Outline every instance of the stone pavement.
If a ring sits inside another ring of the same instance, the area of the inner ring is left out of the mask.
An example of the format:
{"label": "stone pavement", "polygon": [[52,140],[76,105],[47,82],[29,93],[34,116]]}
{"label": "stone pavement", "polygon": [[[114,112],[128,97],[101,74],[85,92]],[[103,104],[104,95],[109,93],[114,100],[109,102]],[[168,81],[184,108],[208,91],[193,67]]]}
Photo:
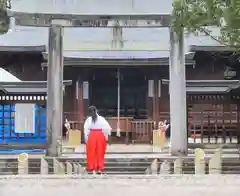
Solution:
{"label": "stone pavement", "polygon": [[184,175],[178,176],[174,175],[162,176],[110,176],[101,177],[87,176],[73,176],[75,177],[67,176],[30,176],[0,176],[0,186],[1,196],[11,196],[14,192],[19,196],[31,195],[38,196],[48,195],[51,196],[64,196],[68,195],[73,196],[85,195],[90,196],[135,196],[133,195],[144,196],[148,195],[155,196],[163,195],[176,196],[182,196],[180,195],[189,196],[211,196],[215,195],[222,196],[230,195],[231,196],[239,196],[240,176],[229,175],[220,175],[222,176],[214,175]]}
{"label": "stone pavement", "polygon": [[[129,152],[133,153],[144,152],[148,153],[155,152],[160,152],[161,150],[161,148],[159,147],[147,144],[128,144],[130,145],[122,144],[113,144],[107,146],[107,152],[112,153],[112,152],[115,153],[129,153]],[[203,144],[205,147],[211,149],[208,151],[214,151],[215,148],[218,148],[221,143],[224,143],[219,139],[216,145],[215,142],[215,138],[211,138],[211,141],[209,145],[208,140],[209,139],[205,138],[204,137]],[[86,145],[82,144],[74,150],[79,153],[84,153],[85,151],[85,146]],[[238,141],[234,138],[231,142],[229,140],[231,139],[227,138],[226,146],[227,145],[232,145],[234,146],[237,142]],[[164,147],[164,151],[167,152],[169,151],[169,141],[166,141]],[[64,142],[64,146],[68,146],[67,142]],[[191,141],[189,144],[193,144]]]}
{"label": "stone pavement", "polygon": [[[162,149],[158,147],[154,147],[151,145],[145,145],[131,144],[127,145],[123,144],[112,144],[107,146],[107,152],[112,153],[123,153],[121,152],[127,153],[132,152],[130,153],[144,152],[148,153],[153,152],[160,152],[161,150]],[[75,147],[75,152],[81,153],[85,152],[85,145],[83,144],[76,148]]]}

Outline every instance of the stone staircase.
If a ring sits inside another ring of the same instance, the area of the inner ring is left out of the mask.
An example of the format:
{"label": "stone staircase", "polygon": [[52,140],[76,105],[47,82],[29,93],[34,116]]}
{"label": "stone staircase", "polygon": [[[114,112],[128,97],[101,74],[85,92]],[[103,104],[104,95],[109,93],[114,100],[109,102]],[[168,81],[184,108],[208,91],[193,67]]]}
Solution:
{"label": "stone staircase", "polygon": [[[154,159],[150,158],[148,159],[107,159],[105,163],[105,173],[108,175],[137,175],[150,174],[154,173],[161,174],[160,170],[161,166],[164,161],[163,159],[157,159],[158,165],[154,170],[156,171],[152,171],[151,164],[153,163]],[[230,159],[224,159],[222,162],[222,174],[240,174],[240,159],[238,158],[232,158]],[[183,173],[186,174],[194,174],[195,172],[195,166],[194,159],[187,159],[183,161]],[[172,159],[169,159],[170,165],[170,174],[174,174],[174,163]],[[205,173],[208,174],[209,172],[209,166],[208,162],[206,162],[205,167]],[[80,160],[79,163],[84,167],[86,167],[86,163],[85,160]]]}
{"label": "stone staircase", "polygon": [[[105,173],[108,175],[133,175],[156,174],[172,174],[176,173],[174,163],[178,157],[174,157],[170,156],[165,153],[144,155],[144,153],[133,153],[131,154],[117,154],[106,157],[105,162]],[[74,157],[60,157],[55,159],[51,158],[45,158],[41,155],[37,157],[33,158],[29,158],[27,164],[27,173],[25,172],[24,167],[26,167],[25,163],[20,165],[16,158],[12,158],[4,159],[4,163],[2,161],[0,175],[13,174],[19,174],[19,170],[23,174],[42,174],[42,172],[45,174],[86,174],[86,160],[84,156]],[[222,157],[222,174],[240,174],[240,157],[238,153],[233,153],[233,150],[228,152],[223,152]],[[181,167],[184,174],[195,174],[195,163],[194,156],[190,153],[188,157],[183,158],[183,163]],[[205,163],[205,174],[209,174],[209,160],[213,154],[212,152],[208,152]],[[61,169],[58,168],[56,173],[56,168],[54,163],[54,159]],[[162,163],[167,163],[168,169],[164,171],[163,168],[164,164]],[[79,171],[76,172],[74,166],[77,166]],[[42,171],[43,165],[44,161],[44,172]]]}
{"label": "stone staircase", "polygon": [[[151,174],[151,171],[150,166],[152,163],[154,159],[152,158],[145,159],[133,158],[109,158],[105,159],[105,168],[104,173],[107,175],[138,175]],[[69,159],[59,160],[59,163],[64,165],[64,173],[67,173],[67,164],[70,164],[74,174],[74,165],[81,167],[81,171],[76,173],[77,174],[85,174],[87,173],[86,168],[86,159],[82,158],[74,159],[73,158]],[[38,160],[34,159],[29,159],[28,166],[29,164],[29,172],[27,173],[34,174],[41,174],[40,170],[41,164],[39,158]],[[12,167],[10,168],[5,169],[0,172],[0,175],[9,174],[9,173],[16,174],[18,173],[18,166],[16,161],[12,161]],[[47,160],[48,166],[47,165],[48,169],[48,174],[53,174],[55,173],[53,160],[48,159],[50,160]]]}
{"label": "stone staircase", "polygon": [[[141,175],[146,173],[153,160],[153,159],[134,159],[129,158],[117,159],[111,159],[109,158],[105,160],[105,173],[108,175]],[[84,167],[86,167],[86,160],[80,160],[79,163]]]}
{"label": "stone staircase", "polygon": [[223,160],[222,167],[222,173],[225,174],[240,174],[240,158],[235,159]]}
{"label": "stone staircase", "polygon": [[[222,162],[222,174],[232,174],[237,175],[235,174],[240,174],[240,159],[238,158],[233,158],[229,159],[223,159]],[[188,159],[183,161],[183,173],[186,174],[195,174],[195,164],[194,159]],[[205,174],[209,174],[209,164],[207,161],[205,164]],[[170,173],[174,174],[174,163],[170,161],[171,162],[170,166]],[[161,164],[163,162],[160,162],[160,166]],[[159,173],[161,174],[160,170]]]}
{"label": "stone staircase", "polygon": [[[170,174],[174,174],[174,160],[176,159],[168,158],[163,158],[165,159],[157,158],[141,158],[143,159],[137,158],[107,158],[105,161],[105,173],[108,175],[135,175],[154,174],[158,174],[165,173],[161,171],[161,167],[164,161],[167,161],[169,164],[169,172]],[[240,156],[239,158],[237,154],[236,157],[228,158],[224,158],[222,161],[222,174],[240,174]],[[183,162],[182,170],[184,174],[194,174],[195,172],[195,161],[193,157],[192,158],[184,159]],[[76,161],[84,168],[86,168],[86,159],[80,159]],[[206,161],[205,166],[205,174],[209,174],[209,163],[210,162]]]}

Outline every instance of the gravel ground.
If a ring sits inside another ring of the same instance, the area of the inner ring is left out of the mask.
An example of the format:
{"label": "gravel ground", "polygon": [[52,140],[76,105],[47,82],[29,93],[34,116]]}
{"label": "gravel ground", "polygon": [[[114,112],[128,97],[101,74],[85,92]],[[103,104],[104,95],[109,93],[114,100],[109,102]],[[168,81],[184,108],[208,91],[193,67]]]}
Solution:
{"label": "gravel ground", "polygon": [[213,175],[193,176],[185,175],[187,176],[177,176],[173,175],[169,176],[126,176],[109,176],[101,177],[87,176],[83,177],[77,176],[32,176],[12,176],[7,177],[1,176],[0,181],[1,196],[9,196],[17,193],[18,196],[32,195],[37,196],[49,195],[50,196],[64,196],[68,195],[73,196],[78,196],[82,194],[90,196],[123,196],[132,196],[136,195],[141,196],[145,196],[151,194],[151,196],[167,195],[172,196],[178,195],[191,196],[199,196],[204,194],[204,196],[212,196],[216,194],[219,196],[223,195],[238,196],[240,191],[240,176]]}

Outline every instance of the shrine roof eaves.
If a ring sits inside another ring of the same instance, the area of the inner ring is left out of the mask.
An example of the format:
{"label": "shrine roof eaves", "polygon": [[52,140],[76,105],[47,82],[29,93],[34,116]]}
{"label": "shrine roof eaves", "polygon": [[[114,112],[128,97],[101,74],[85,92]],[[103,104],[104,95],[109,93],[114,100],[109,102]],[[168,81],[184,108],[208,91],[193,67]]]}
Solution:
{"label": "shrine roof eaves", "polygon": [[[223,86],[236,85],[240,84],[240,80],[186,80],[186,85],[189,86],[196,86],[201,87],[212,86],[210,87],[219,86]],[[162,82],[162,84],[169,84],[169,80],[167,79],[163,79]]]}
{"label": "shrine roof eaves", "polygon": [[[109,51],[79,51],[65,52],[63,53],[64,59],[64,65],[72,66],[87,65],[130,65],[128,66],[135,65],[169,65],[169,51],[116,51],[111,51],[107,50]],[[193,56],[194,58],[194,53],[190,52],[185,54],[186,58],[186,64],[193,65],[191,64],[194,64]],[[44,59],[47,60],[48,58],[48,53],[44,52],[46,53],[43,53]]]}
{"label": "shrine roof eaves", "polygon": [[[22,88],[29,87],[37,87],[35,88],[40,87],[47,86],[47,81],[28,81],[12,82],[1,82],[0,80],[0,86],[13,87],[24,87]],[[64,85],[70,85],[72,84],[72,80],[65,80],[63,81]]]}
{"label": "shrine roof eaves", "polygon": [[[93,51],[67,51],[63,52],[64,59],[65,58],[70,60],[79,59],[102,59],[107,59],[111,60],[111,59],[115,60],[120,59],[118,60],[125,59],[133,59],[131,60],[138,59],[153,59],[168,58],[169,56],[169,51],[135,51],[131,50],[126,51],[122,50],[97,50]],[[48,53],[44,51],[43,55],[46,60],[48,59]]]}
{"label": "shrine roof eaves", "polygon": [[[207,93],[211,94],[216,93],[227,93],[235,89],[236,89],[240,88],[240,80],[186,80],[186,91],[189,93]],[[161,84],[165,84],[169,85],[169,80],[165,79],[163,79]]]}
{"label": "shrine roof eaves", "polygon": [[40,52],[40,53],[45,51],[46,50],[46,46],[44,45],[40,45],[38,46],[0,46],[0,52]]}
{"label": "shrine roof eaves", "polygon": [[[22,81],[20,82],[0,82],[0,90],[7,94],[17,94],[15,93],[24,94],[28,94],[26,93],[35,94],[45,94],[47,91],[47,81]],[[72,81],[70,80],[64,80],[63,82],[64,86],[68,86],[72,84]]]}
{"label": "shrine roof eaves", "polygon": [[46,94],[47,92],[47,88],[41,88],[43,87],[39,88],[16,88],[18,87],[14,88],[6,88],[0,87],[0,90],[4,92],[6,94]]}
{"label": "shrine roof eaves", "polygon": [[206,46],[200,45],[190,45],[189,48],[190,51],[195,52],[199,51],[212,52],[232,52],[237,50],[233,48],[232,48],[228,46],[220,45],[214,45],[216,46],[210,45],[204,45]]}

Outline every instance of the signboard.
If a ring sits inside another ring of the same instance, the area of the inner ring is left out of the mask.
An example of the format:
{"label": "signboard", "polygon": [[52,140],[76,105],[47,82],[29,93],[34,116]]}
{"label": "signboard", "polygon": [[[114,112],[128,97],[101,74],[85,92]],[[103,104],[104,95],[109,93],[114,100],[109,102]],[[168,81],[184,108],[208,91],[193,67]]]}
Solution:
{"label": "signboard", "polygon": [[154,80],[148,80],[148,97],[154,97]]}
{"label": "signboard", "polygon": [[160,80],[158,80],[158,97],[161,98],[162,92],[162,81]]}
{"label": "signboard", "polygon": [[89,85],[88,81],[84,81],[83,84],[83,99],[89,99]]}
{"label": "signboard", "polygon": [[15,132],[18,133],[34,133],[35,131],[35,104],[25,104],[21,103],[15,105]]}

